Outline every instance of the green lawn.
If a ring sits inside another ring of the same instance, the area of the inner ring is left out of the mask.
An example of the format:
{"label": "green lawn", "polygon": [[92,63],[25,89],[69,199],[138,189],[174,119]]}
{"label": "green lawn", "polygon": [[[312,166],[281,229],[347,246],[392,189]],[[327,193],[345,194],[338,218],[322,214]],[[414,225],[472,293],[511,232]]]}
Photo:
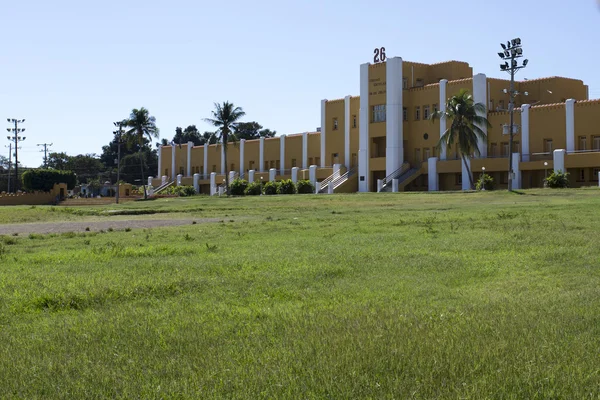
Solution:
{"label": "green lawn", "polygon": [[[276,398],[297,399],[338,398],[595,399],[600,398],[600,189],[577,190],[535,190],[514,194],[505,192],[426,194],[376,194],[170,199],[94,208],[0,207],[0,223],[47,221],[84,221],[131,218],[190,218],[190,225],[154,229],[0,237],[0,398],[46,399],[59,398]],[[191,224],[195,217],[222,217],[222,223]]]}

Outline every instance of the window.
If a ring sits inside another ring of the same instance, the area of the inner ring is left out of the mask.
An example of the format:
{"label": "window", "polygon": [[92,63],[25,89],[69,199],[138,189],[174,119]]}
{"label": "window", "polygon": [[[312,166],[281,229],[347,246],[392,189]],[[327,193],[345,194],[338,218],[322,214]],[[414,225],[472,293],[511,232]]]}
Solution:
{"label": "window", "polygon": [[429,148],[425,148],[424,147],[423,152],[424,161],[428,161],[428,160],[431,156],[430,150]]}
{"label": "window", "polygon": [[501,156],[503,157],[507,157],[509,154],[509,143],[507,142],[502,142],[501,145]]}
{"label": "window", "polygon": [[339,119],[335,118],[333,120],[333,130],[338,130],[338,120]]}
{"label": "window", "polygon": [[271,160],[270,163],[270,168],[276,168],[276,162],[275,160]]}
{"label": "window", "polygon": [[417,78],[416,81],[416,87],[423,87],[424,85],[424,80],[421,78]]}
{"label": "window", "polygon": [[423,108],[423,116],[424,120],[430,119],[429,118],[430,114],[430,107],[429,105],[425,105]]}
{"label": "window", "polygon": [[310,157],[309,156],[308,163],[309,166],[314,165],[313,163],[313,159],[314,158]]}
{"label": "window", "polygon": [[231,171],[235,171],[235,164],[233,163],[229,166],[231,167],[230,170]]}
{"label": "window", "polygon": [[169,176],[168,171],[168,169],[165,169],[164,176]]}
{"label": "window", "polygon": [[408,89],[408,81],[406,77],[403,77],[403,89]]}
{"label": "window", "polygon": [[386,112],[385,105],[376,105],[372,107],[372,122],[382,122],[386,121]]}
{"label": "window", "polygon": [[504,172],[500,174],[501,176],[501,180],[500,178],[501,184],[507,184],[508,182],[508,172]]}
{"label": "window", "polygon": [[497,144],[495,143],[491,143],[490,146],[490,157],[494,158],[498,156],[497,149]]}
{"label": "window", "polygon": [[587,150],[587,137],[585,136],[580,136],[579,139],[579,150]]}
{"label": "window", "polygon": [[514,141],[513,139],[513,153],[518,153],[519,151],[519,143],[520,145],[519,141]]}
{"label": "window", "polygon": [[315,165],[319,166],[320,164],[320,157],[315,157]]}
{"label": "window", "polygon": [[212,172],[216,172],[216,165],[213,164],[212,167]]}
{"label": "window", "polygon": [[581,168],[579,171],[578,177],[578,181],[583,182],[585,182],[585,169]]}
{"label": "window", "polygon": [[255,162],[253,161],[249,161],[249,170],[253,170],[255,169],[254,166]]}
{"label": "window", "polygon": [[184,168],[182,167],[180,167],[179,173],[180,175],[184,175]]}
{"label": "window", "polygon": [[548,153],[552,153],[553,149],[553,144],[552,139],[544,139],[544,151]]}
{"label": "window", "polygon": [[593,150],[597,150],[596,151],[600,150],[600,136],[593,136],[592,140],[593,142]]}
{"label": "window", "polygon": [[418,107],[415,107],[415,120],[420,120],[420,106],[416,106]]}
{"label": "window", "polygon": [[404,107],[403,110],[403,121],[407,121],[408,119],[407,114],[408,112],[406,107]]}
{"label": "window", "polygon": [[494,110],[494,100],[492,99],[490,99],[489,104],[489,110]]}
{"label": "window", "polygon": [[599,178],[600,168],[594,168],[592,171],[592,175],[591,180],[594,181],[598,181]]}
{"label": "window", "polygon": [[497,110],[499,111],[504,110],[504,100],[500,100],[498,104],[498,106]]}
{"label": "window", "polygon": [[421,157],[421,153],[419,148],[417,148],[413,151],[415,151],[415,163],[417,163],[417,164],[422,162]]}
{"label": "window", "polygon": [[462,173],[456,173],[455,176],[455,181],[456,185],[462,185]]}
{"label": "window", "polygon": [[269,168],[269,163],[268,161],[264,161],[264,169],[266,172]]}
{"label": "window", "polygon": [[433,112],[436,113],[439,111],[439,106],[437,103],[433,105]]}
{"label": "window", "polygon": [[297,161],[296,159],[292,159],[291,162],[291,164],[292,168],[297,167]]}
{"label": "window", "polygon": [[353,124],[352,127],[355,128],[357,127],[357,116],[355,115],[352,116],[353,120]]}

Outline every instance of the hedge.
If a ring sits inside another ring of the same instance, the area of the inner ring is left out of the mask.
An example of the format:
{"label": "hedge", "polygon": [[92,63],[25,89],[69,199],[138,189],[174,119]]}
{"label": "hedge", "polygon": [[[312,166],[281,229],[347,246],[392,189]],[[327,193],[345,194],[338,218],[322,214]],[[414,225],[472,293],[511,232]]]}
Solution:
{"label": "hedge", "polygon": [[51,190],[55,184],[63,183],[67,184],[67,189],[72,190],[76,184],[76,176],[72,171],[68,171],[49,169],[31,169],[23,173],[22,177],[23,187],[29,191],[42,191],[47,192]]}

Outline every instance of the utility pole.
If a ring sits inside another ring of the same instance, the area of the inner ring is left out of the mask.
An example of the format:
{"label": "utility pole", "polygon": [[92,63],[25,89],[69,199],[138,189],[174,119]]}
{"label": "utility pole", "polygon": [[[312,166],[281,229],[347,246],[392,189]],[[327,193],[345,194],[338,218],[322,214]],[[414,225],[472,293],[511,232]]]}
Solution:
{"label": "utility pole", "polygon": [[8,133],[12,132],[15,136],[7,136],[8,141],[14,141],[15,155],[15,171],[14,192],[16,193],[19,187],[18,170],[18,145],[19,141],[23,141],[27,138],[19,136],[19,133],[26,131],[24,128],[19,128],[18,125],[25,122],[25,119],[17,120],[19,119],[12,119],[8,118],[7,121],[14,124],[14,128],[7,128]]}
{"label": "utility pole", "polygon": [[37,144],[37,146],[42,146],[45,148],[42,150],[40,150],[40,152],[44,151],[44,168],[46,168],[48,167],[47,162],[47,148],[53,145],[53,143],[47,144],[48,143],[45,143],[41,144]]}
{"label": "utility pole", "polygon": [[[498,53],[501,59],[505,61],[500,67],[501,71],[504,71],[510,74],[511,78],[510,83],[510,87],[508,91],[509,97],[509,107],[510,123],[508,127],[509,141],[509,163],[508,190],[512,192],[514,175],[513,166],[513,143],[515,130],[514,121],[514,104],[515,96],[519,94],[515,89],[515,74],[521,69],[526,67],[528,63],[527,59],[524,60],[521,66],[518,65],[517,59],[523,57],[523,52],[520,37],[507,42],[507,45],[500,43],[503,51]],[[506,88],[503,92],[507,93]]]}
{"label": "utility pole", "polygon": [[119,202],[120,192],[120,169],[121,147],[121,140],[124,121],[120,121],[118,122],[114,122],[114,126],[118,127],[118,130],[112,132],[118,136],[117,144],[118,148],[117,169],[117,181],[116,200],[116,204],[120,203]]}
{"label": "utility pole", "polygon": [[9,146],[4,146],[9,148],[9,156],[8,173],[7,192],[10,193],[10,186],[11,174],[12,156],[12,143],[9,143]]}

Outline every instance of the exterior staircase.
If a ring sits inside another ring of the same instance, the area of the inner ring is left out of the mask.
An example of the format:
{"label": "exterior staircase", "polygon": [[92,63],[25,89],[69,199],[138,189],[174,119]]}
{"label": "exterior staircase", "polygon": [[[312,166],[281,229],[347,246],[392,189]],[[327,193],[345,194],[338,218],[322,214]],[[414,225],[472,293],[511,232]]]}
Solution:
{"label": "exterior staircase", "polygon": [[158,187],[159,188],[154,189],[153,194],[157,194],[165,190],[169,187],[173,185],[175,182],[174,180],[165,183]]}
{"label": "exterior staircase", "polygon": [[319,193],[327,193],[329,184],[329,182],[332,182],[334,191],[335,193],[335,189],[339,187],[356,174],[358,168],[354,167],[349,170],[343,174],[333,174],[321,182],[320,183]]}
{"label": "exterior staircase", "polygon": [[404,187],[418,177],[421,173],[421,168],[410,168],[402,172],[402,171],[397,174],[394,173],[392,174],[384,180],[382,188],[380,192],[392,192],[392,180],[397,178],[398,182],[399,190]]}

